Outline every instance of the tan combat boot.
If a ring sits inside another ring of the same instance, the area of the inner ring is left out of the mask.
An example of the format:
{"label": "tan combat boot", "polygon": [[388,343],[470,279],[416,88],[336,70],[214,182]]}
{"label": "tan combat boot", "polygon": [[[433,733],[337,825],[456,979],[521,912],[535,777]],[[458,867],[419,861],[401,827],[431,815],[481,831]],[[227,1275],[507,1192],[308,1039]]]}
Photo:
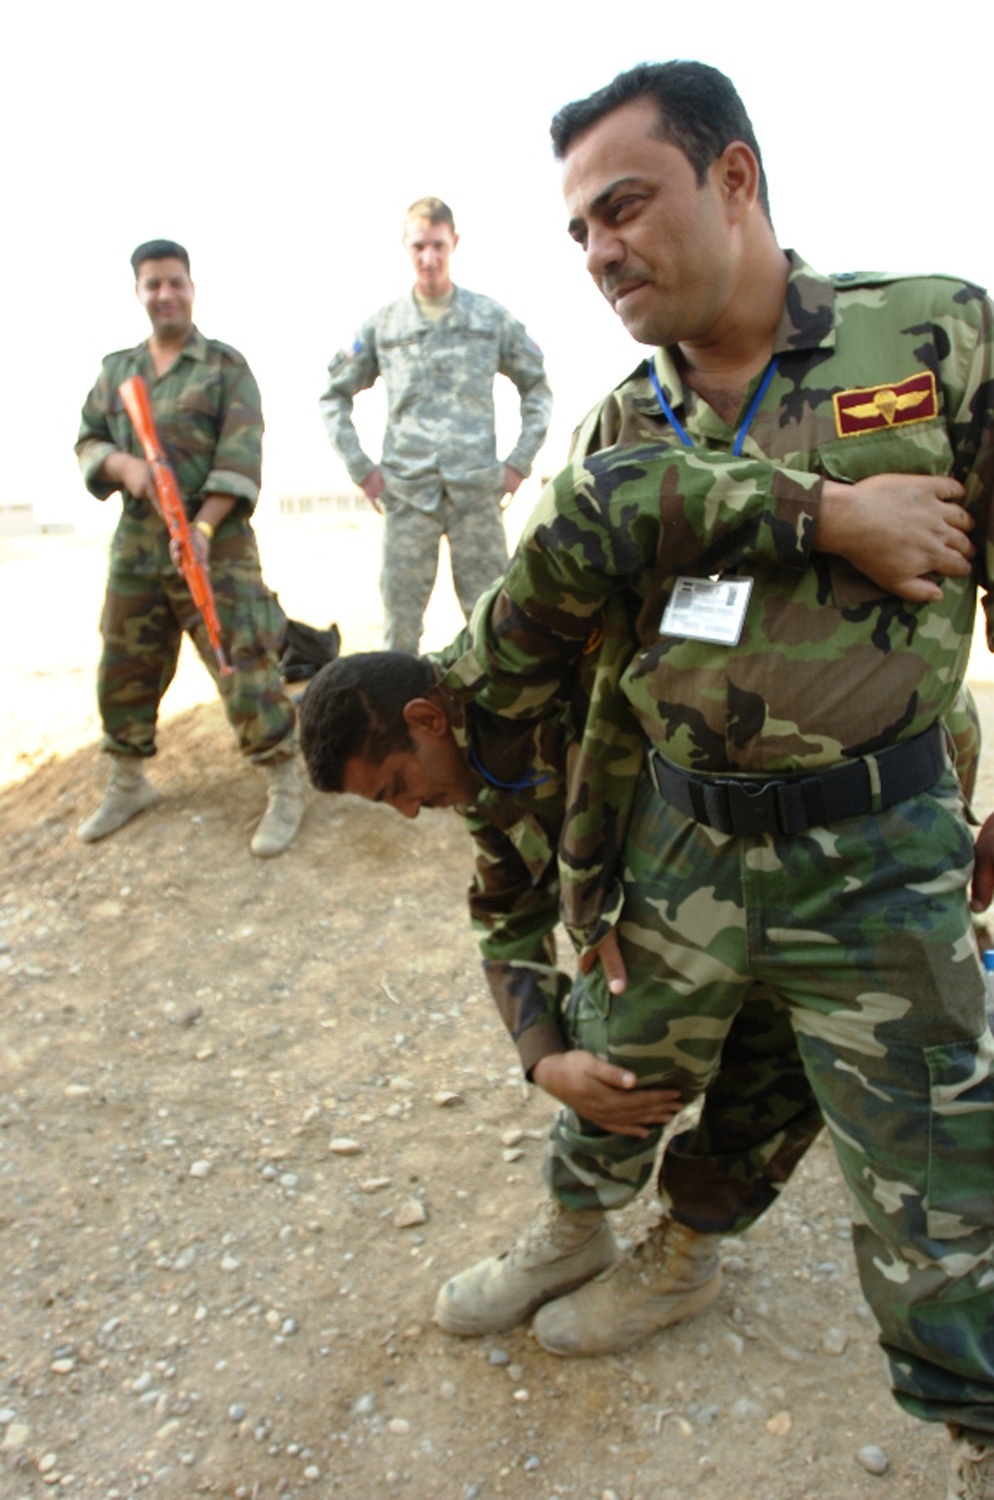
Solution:
{"label": "tan combat boot", "polygon": [[668,1218],[641,1244],[605,1275],[542,1309],[532,1326],[539,1343],[550,1352],[565,1356],[601,1355],[626,1350],[652,1334],[702,1310],[716,1298],[722,1282],[719,1255],[721,1235],[699,1233]]}
{"label": "tan combat boot", "polygon": [[258,857],[272,857],[282,852],[291,842],[300,826],[304,809],[304,784],[298,756],[272,763],[264,763],[261,768],[267,780],[267,806],[250,843],[251,852]]}
{"label": "tan combat boot", "polygon": [[111,753],[110,758],[110,770],[107,788],[98,809],[78,827],[77,836],[82,842],[95,842],[116,831],[141,812],[161,800],[161,795],[145,777],[143,758]]}
{"label": "tan combat boot", "polygon": [[994,1443],[977,1445],[957,1428],[950,1427],[954,1447],[949,1485],[947,1491],[947,1500],[994,1500]]}
{"label": "tan combat boot", "polygon": [[435,1321],[448,1332],[465,1336],[476,1336],[505,1331],[527,1320],[535,1309],[577,1287],[609,1266],[617,1257],[617,1245],[605,1216],[601,1210],[570,1211],[555,1200],[549,1200],[507,1253],[480,1262],[446,1282],[439,1293],[434,1314]]}

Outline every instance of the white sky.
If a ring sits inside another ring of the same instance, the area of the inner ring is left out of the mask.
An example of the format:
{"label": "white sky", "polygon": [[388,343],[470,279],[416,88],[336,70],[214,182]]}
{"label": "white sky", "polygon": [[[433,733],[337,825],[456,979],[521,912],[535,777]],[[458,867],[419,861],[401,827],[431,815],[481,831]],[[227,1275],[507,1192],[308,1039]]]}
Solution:
{"label": "white sky", "polygon": [[[81,487],[72,452],[80,405],[106,351],[138,342],[148,328],[134,295],[128,259],[134,244],[159,235],[180,239],[192,253],[199,327],[245,352],[261,384],[267,423],[264,504],[284,492],[340,489],[346,476],[326,441],[316,405],[328,359],[368,313],[409,286],[412,274],[399,245],[404,207],[417,196],[435,192],[453,205],[462,240],[452,266],[456,280],[509,305],[544,348],[557,406],[541,468],[557,468],[573,424],[641,355],[586,278],[580,252],[569,242],[547,131],[552,112],[637,61],[692,56],[725,69],[740,88],[764,151],[778,236],[822,270],[950,271],[990,285],[994,277],[989,98],[994,6],[972,0],[935,11],[911,4],[808,6],[802,0],[649,6],[557,0],[405,6],[387,0],[260,4],[255,0],[37,2],[10,8],[5,24],[0,129],[4,143],[2,272],[8,341],[0,388],[4,433],[0,503],[33,502],[40,517],[85,520],[95,504]],[[383,404],[359,397],[360,424],[375,455]],[[514,392],[500,407],[507,448],[513,439]]]}

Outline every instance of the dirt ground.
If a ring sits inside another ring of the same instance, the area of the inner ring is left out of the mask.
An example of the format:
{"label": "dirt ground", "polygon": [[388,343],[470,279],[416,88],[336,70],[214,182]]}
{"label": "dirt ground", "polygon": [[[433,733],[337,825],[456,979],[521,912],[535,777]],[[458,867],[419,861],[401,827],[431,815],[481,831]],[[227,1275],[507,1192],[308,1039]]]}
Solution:
{"label": "dirt ground", "polygon": [[[99,798],[103,775],[91,694],[103,548],[70,537],[0,545],[0,627],[17,645],[0,670],[0,1282],[0,1500],[61,1493],[111,1500],[289,1496],[507,1500],[936,1500],[945,1493],[946,1434],[905,1417],[891,1401],[851,1260],[846,1202],[828,1145],[819,1142],[778,1204],[742,1242],[725,1242],[726,1284],[714,1308],[627,1356],[569,1363],[545,1354],[523,1330],[475,1342],[446,1337],[430,1320],[435,1291],[446,1275],[504,1246],[537,1205],[549,1101],[525,1086],[483,985],[463,909],[470,850],[456,815],[439,811],[408,823],[384,807],[312,794],[301,836],[283,858],[256,862],[246,844],[262,805],[262,781],[237,755],[197,662],[183,665],[151,773],[165,800],[110,840],[86,848],[73,831]],[[290,612],[319,625],[337,618],[348,650],[376,644],[375,528],[299,520],[262,536],[268,571]],[[456,621],[452,600],[439,596],[428,644],[439,643]],[[644,1202],[622,1217],[634,1235],[652,1214]],[[994,688],[979,685],[986,721],[994,728]],[[994,804],[990,779],[977,802]]]}

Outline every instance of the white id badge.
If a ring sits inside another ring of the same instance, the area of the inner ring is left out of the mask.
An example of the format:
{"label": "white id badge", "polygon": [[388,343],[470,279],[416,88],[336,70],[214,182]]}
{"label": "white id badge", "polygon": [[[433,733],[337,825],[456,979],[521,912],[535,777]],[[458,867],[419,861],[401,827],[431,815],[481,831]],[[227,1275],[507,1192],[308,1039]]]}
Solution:
{"label": "white id badge", "polygon": [[740,638],[753,582],[752,578],[713,579],[681,576],[677,578],[673,593],[665,608],[659,628],[660,634],[707,641],[730,646],[736,645]]}

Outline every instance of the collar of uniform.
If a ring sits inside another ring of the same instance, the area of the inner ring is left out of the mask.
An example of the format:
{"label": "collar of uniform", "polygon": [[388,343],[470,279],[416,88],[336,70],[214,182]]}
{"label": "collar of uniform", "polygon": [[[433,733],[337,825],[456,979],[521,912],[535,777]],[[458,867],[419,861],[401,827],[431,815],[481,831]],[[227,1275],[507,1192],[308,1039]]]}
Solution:
{"label": "collar of uniform", "polygon": [[[487,678],[474,648],[471,625],[467,623],[449,645],[437,651],[425,654],[435,671],[435,687],[446,705],[456,742],[464,752],[468,750],[470,733],[467,723],[467,715],[479,693],[487,686]],[[477,606],[478,612],[483,612],[483,599],[493,600],[500,588],[500,579],[488,587]]]}
{"label": "collar of uniform", "polygon": [[836,341],[835,318],[835,289],[830,279],[816,272],[792,249],[787,254],[790,272],[783,310],[774,338],[773,354],[782,354],[824,348],[834,348]]}
{"label": "collar of uniform", "polygon": [[180,354],[180,358],[189,358],[199,362],[207,361],[208,353],[208,347],[206,339],[195,326],[193,326],[187,341]]}
{"label": "collar of uniform", "polygon": [[[177,360],[187,358],[200,362],[206,361],[208,357],[208,345],[206,339],[195,326],[192,326],[187,341],[177,357]],[[134,351],[137,363],[147,368],[153,380],[157,378],[152,361],[148,340],[144,340]],[[175,359],[168,369],[175,368]]]}
{"label": "collar of uniform", "polygon": [[[674,355],[669,348],[660,347],[655,350],[653,355],[646,362],[646,379],[648,385],[649,363],[654,364],[657,377],[669,404],[674,411],[682,409],[685,403],[685,395],[682,381]],[[658,406],[657,398],[650,384],[648,390],[648,398],[654,406]]]}
{"label": "collar of uniform", "polygon": [[[790,270],[783,310],[774,336],[773,353],[779,355],[818,348],[833,348],[836,342],[835,321],[835,289],[830,279],[816,272],[792,249],[786,252]],[[667,347],[656,349],[651,357],[661,386],[673,410],[678,413],[685,408],[685,393],[674,351]],[[645,369],[646,393],[636,398],[651,410],[659,405],[648,379],[648,360]]]}
{"label": "collar of uniform", "polygon": [[[502,747],[506,754],[510,743],[511,764],[502,774],[517,777],[522,776],[523,762],[530,767],[519,784],[503,784],[492,779],[492,770],[474,732],[474,718],[479,719],[481,711],[475,708],[475,693],[483,681],[472,649],[460,652],[447,648],[429,658],[437,673],[435,691],[444,704],[453,737],[476,783],[477,791],[467,810],[477,810],[490,822],[506,830],[524,820],[516,799],[527,797],[550,781],[550,771],[537,772],[537,765],[551,766],[558,763],[558,757],[550,754],[547,746],[538,749],[543,727],[527,721],[497,720],[505,734]],[[454,644],[458,645],[465,637],[465,631]],[[537,778],[532,783],[527,779],[533,775]]]}
{"label": "collar of uniform", "polygon": [[468,720],[466,701],[450,689],[449,673],[444,671],[439,661],[432,660],[436,675],[434,692],[441,700],[446,712],[453,737],[459,750],[478,786],[478,791],[471,806],[475,806],[485,799],[487,784],[471,763],[472,735]]}
{"label": "collar of uniform", "polygon": [[[450,303],[444,310],[441,317],[438,321],[442,321],[451,315],[456,308],[461,305],[462,295],[458,284],[452,283],[452,297]],[[414,287],[412,287],[409,296],[409,301],[422,324],[427,322],[422,312]]]}
{"label": "collar of uniform", "polygon": [[446,679],[437,663],[433,663],[437,675],[432,694],[440,699],[447,715],[454,739],[462,752],[467,756],[469,741],[469,733],[465,705],[458,696],[449,690]]}

